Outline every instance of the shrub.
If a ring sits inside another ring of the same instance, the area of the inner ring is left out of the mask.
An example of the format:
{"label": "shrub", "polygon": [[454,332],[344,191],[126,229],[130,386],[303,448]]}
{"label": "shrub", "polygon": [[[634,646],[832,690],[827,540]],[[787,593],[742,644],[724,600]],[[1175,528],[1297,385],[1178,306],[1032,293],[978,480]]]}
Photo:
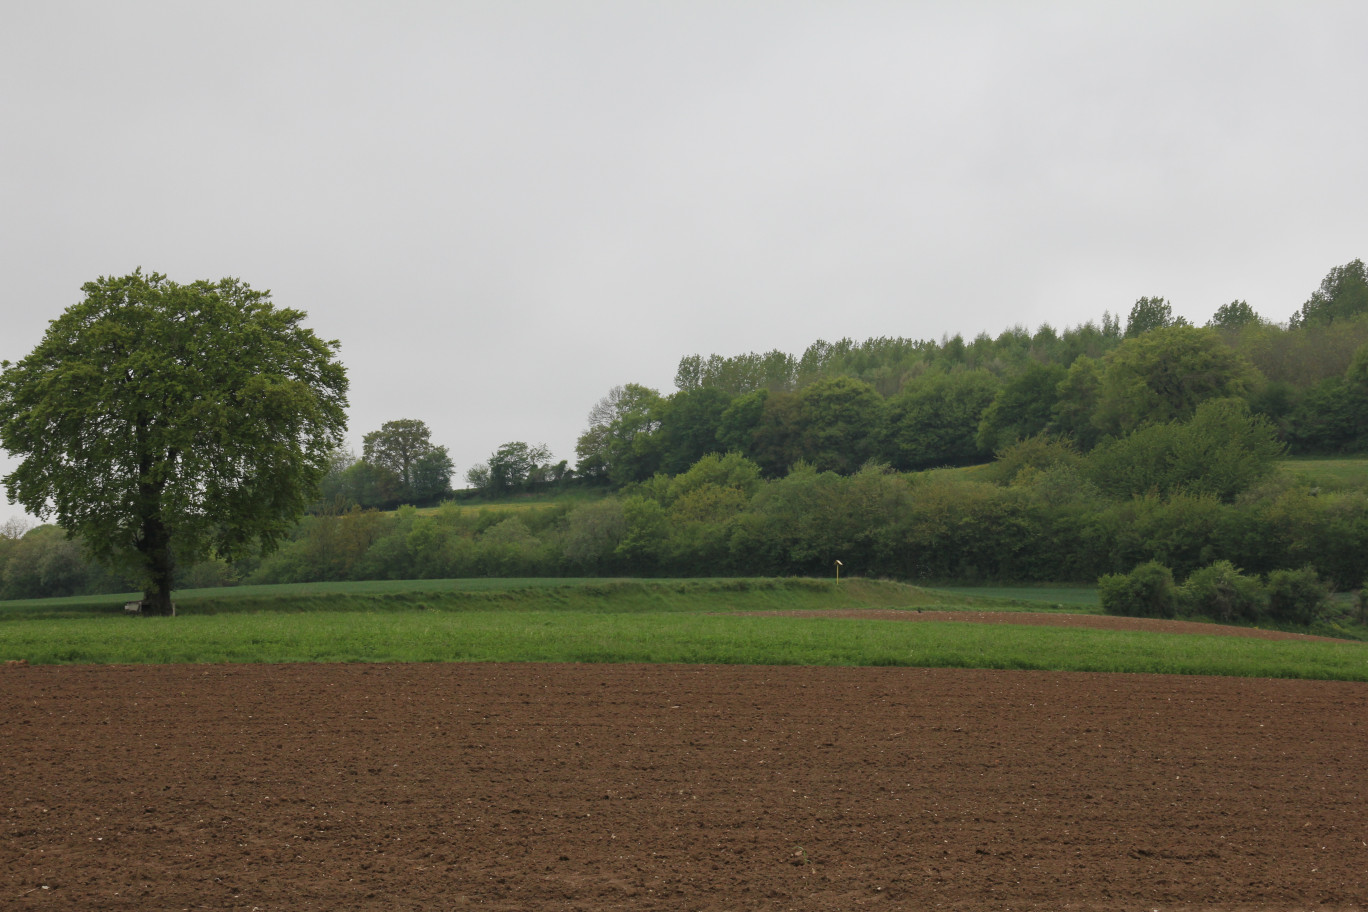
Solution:
{"label": "shrub", "polygon": [[1071,438],[1044,433],[1033,436],[1017,440],[999,451],[991,475],[1002,484],[1010,484],[1029,469],[1039,473],[1061,466],[1077,470],[1084,462]]}
{"label": "shrub", "polygon": [[1321,581],[1314,567],[1308,566],[1298,570],[1276,570],[1270,573],[1268,579],[1269,614],[1276,620],[1300,624],[1310,624],[1321,616],[1327,604],[1329,593],[1328,585]]}
{"label": "shrub", "polygon": [[1230,561],[1222,560],[1193,572],[1181,587],[1180,598],[1186,611],[1224,621],[1257,620],[1266,607],[1266,592],[1258,578],[1244,575]]}
{"label": "shrub", "polygon": [[1152,561],[1138,565],[1130,574],[1111,574],[1101,577],[1098,582],[1100,599],[1104,611],[1109,614],[1128,616],[1170,618],[1176,615],[1179,601],[1177,588],[1171,571],[1161,564]]}

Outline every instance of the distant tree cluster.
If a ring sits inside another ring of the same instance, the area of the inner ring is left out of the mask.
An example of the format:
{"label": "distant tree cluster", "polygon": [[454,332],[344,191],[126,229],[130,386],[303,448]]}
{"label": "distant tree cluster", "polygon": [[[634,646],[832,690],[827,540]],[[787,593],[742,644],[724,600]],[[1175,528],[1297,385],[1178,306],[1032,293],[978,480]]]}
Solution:
{"label": "distant tree cluster", "polygon": [[776,351],[732,357],[690,355],[681,360],[670,396],[634,383],[615,388],[595,406],[577,445],[578,475],[618,487],[662,473],[677,474],[709,452],[736,452],[757,463],[766,478],[780,478],[800,463],[848,475],[870,461],[904,471],[982,463],[1013,442],[1042,432],[1069,438],[1084,452],[1153,426],[1189,418],[1207,401],[1238,399],[1271,424],[1279,441],[1298,454],[1368,453],[1368,292],[1361,260],[1334,269],[1286,327],[1265,322],[1242,300],[1222,305],[1204,328],[1191,326],[1162,297],[1139,298],[1124,323],[1114,316],[1059,332],[1045,325],[1032,334],[1020,327],[967,343],[959,336],[935,342],[885,338],[815,344],[797,358]]}
{"label": "distant tree cluster", "polygon": [[562,488],[572,475],[566,459],[553,464],[550,449],[544,444],[530,445],[520,440],[502,444],[485,462],[474,465],[465,475],[469,489],[487,498],[497,498],[548,491]]}
{"label": "distant tree cluster", "polygon": [[381,428],[363,437],[363,456],[357,460],[352,454],[339,450],[334,452],[329,470],[320,487],[320,494],[313,510],[340,511],[356,506],[364,508],[393,509],[402,504],[434,505],[452,494],[450,482],[454,467],[446,447],[432,444],[430,430],[424,421],[413,419],[399,419],[384,423]]}

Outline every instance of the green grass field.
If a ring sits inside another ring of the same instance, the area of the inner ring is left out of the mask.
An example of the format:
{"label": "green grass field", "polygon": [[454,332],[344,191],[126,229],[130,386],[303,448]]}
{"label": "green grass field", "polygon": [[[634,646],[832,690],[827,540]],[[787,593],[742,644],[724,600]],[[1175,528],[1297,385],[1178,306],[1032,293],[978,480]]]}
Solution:
{"label": "green grass field", "polygon": [[21,659],[30,663],[409,662],[442,661],[627,662],[912,666],[1294,677],[1368,681],[1368,644],[1352,642],[1273,641],[1228,637],[1111,632],[1047,627],[743,614],[776,610],[868,607],[1033,610],[1028,599],[1005,600],[856,579],[837,583],[813,580],[478,580],[273,586],[177,593],[181,615],[173,619],[124,617],[121,597],[0,603],[0,661]]}

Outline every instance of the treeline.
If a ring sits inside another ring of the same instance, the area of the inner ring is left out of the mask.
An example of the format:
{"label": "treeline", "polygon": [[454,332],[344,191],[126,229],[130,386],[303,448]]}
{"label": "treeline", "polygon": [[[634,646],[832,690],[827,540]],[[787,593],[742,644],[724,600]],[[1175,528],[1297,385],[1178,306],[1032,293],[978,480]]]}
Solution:
{"label": "treeline", "polygon": [[1279,447],[1272,426],[1237,399],[1206,402],[1189,420],[1178,420],[1082,454],[1067,440],[1043,435],[1012,445],[991,467],[907,475],[873,464],[846,476],[803,463],[782,478],[766,479],[757,464],[739,455],[709,455],[679,476],[660,475],[600,498],[521,509],[478,509],[448,503],[430,512],[404,508],[392,514],[358,510],[306,518],[293,541],[245,576],[259,582],[425,577],[603,575],[826,575],[840,559],[850,573],[915,581],[1093,581],[1105,574],[1130,572],[1139,562],[1158,561],[1183,575],[1224,559],[1255,575],[1310,566],[1341,590],[1362,585],[1368,548],[1368,498],[1363,489],[1319,490],[1271,469]]}
{"label": "treeline", "polygon": [[[1067,440],[1043,434],[1008,447],[994,464],[973,469],[904,474],[871,464],[846,476],[804,463],[782,478],[766,479],[757,464],[737,454],[707,456],[680,476],[660,475],[601,497],[514,509],[464,507],[451,500],[429,511],[407,507],[391,512],[355,509],[307,516],[284,547],[264,560],[211,561],[189,569],[183,585],[489,576],[828,575],[840,559],[848,573],[913,581],[1095,581],[1100,575],[1129,573],[1139,564],[1155,560],[1183,578],[1221,559],[1254,576],[1309,567],[1342,591],[1363,585],[1368,551],[1368,495],[1362,487],[1318,488],[1272,469],[1278,446],[1275,429],[1238,399],[1207,402],[1194,414],[1082,453]],[[54,527],[40,527],[20,537],[0,537],[5,598],[120,590]]]}
{"label": "treeline", "polygon": [[1264,321],[1242,300],[1221,306],[1204,327],[1190,326],[1163,298],[1140,298],[1123,325],[1117,316],[1058,332],[1046,324],[1033,333],[1019,327],[966,342],[960,335],[937,342],[894,338],[815,343],[798,358],[778,351],[732,357],[690,355],[681,361],[670,396],[634,383],[616,388],[594,407],[577,447],[579,477],[621,486],[659,473],[678,474],[709,452],[738,452],[759,465],[766,478],[779,478],[798,462],[847,475],[872,460],[902,471],[982,463],[1015,440],[1045,432],[1069,437],[1083,451],[1151,424],[1187,417],[1206,399],[1237,398],[1268,419],[1293,454],[1368,453],[1368,279],[1361,259],[1334,269],[1285,326]]}

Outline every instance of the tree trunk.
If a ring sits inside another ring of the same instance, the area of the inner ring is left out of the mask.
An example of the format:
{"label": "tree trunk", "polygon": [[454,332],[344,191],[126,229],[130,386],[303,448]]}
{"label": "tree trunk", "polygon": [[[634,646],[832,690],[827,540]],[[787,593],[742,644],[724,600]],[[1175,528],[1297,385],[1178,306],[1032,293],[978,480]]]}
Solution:
{"label": "tree trunk", "polygon": [[144,519],[142,535],[137,547],[145,559],[147,576],[142,609],[143,615],[158,615],[171,616],[175,614],[171,596],[174,573],[174,564],[169,531],[157,516]]}

